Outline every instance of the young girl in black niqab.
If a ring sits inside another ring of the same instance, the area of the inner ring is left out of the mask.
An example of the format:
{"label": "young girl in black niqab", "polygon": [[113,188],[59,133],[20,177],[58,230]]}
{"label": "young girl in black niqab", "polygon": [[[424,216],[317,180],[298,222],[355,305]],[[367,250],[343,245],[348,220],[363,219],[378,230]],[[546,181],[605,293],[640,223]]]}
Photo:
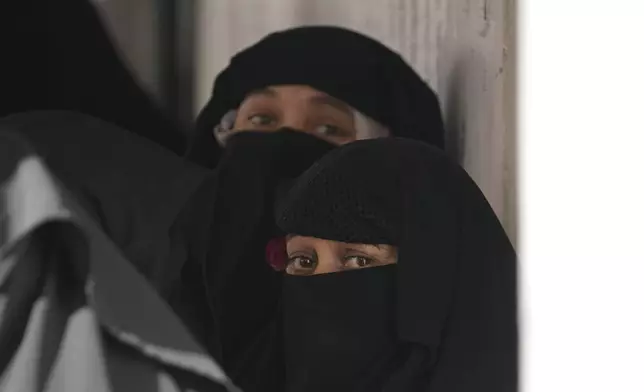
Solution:
{"label": "young girl in black niqab", "polygon": [[[286,365],[286,391],[354,391],[509,392],[517,390],[516,262],[514,250],[493,211],[478,188],[465,171],[431,146],[404,139],[379,139],[352,143],[329,153],[300,177],[279,208],[277,223],[287,235],[284,256],[285,279],[283,283],[283,331]],[[273,266],[278,266],[280,258],[272,257]]]}

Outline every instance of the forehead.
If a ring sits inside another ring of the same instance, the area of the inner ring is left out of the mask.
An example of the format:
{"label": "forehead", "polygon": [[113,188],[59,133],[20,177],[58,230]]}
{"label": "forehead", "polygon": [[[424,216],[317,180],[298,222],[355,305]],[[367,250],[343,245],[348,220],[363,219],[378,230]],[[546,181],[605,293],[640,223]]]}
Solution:
{"label": "forehead", "polygon": [[368,248],[380,251],[389,251],[395,247],[385,244],[374,244],[352,243],[307,236],[303,236],[295,234],[288,234],[286,238],[287,243],[296,246],[302,245],[303,246],[311,246],[313,247],[322,246],[338,248],[350,247],[359,248]]}
{"label": "forehead", "polygon": [[350,105],[343,101],[314,88],[306,85],[273,85],[265,88],[254,90],[247,94],[243,102],[244,103],[259,99],[272,99],[285,102],[294,101],[302,102],[303,101],[316,105],[324,105],[334,107],[340,110],[349,111],[353,110]]}

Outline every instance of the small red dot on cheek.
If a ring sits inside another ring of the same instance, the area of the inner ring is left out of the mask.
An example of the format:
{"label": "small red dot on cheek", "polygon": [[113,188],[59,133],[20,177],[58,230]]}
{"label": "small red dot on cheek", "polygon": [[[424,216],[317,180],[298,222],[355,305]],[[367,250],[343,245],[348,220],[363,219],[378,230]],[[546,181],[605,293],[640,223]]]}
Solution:
{"label": "small red dot on cheek", "polygon": [[282,271],[286,269],[287,261],[286,241],[284,237],[279,237],[271,240],[267,243],[266,250],[266,260],[273,269],[277,271]]}

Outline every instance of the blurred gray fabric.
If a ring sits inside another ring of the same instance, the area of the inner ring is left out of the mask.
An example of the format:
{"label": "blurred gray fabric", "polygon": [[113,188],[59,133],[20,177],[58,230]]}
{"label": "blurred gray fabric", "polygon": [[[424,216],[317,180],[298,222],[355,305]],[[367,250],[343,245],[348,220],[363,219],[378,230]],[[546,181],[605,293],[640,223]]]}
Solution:
{"label": "blurred gray fabric", "polygon": [[[99,171],[78,167],[78,172],[87,176],[87,181],[74,181],[65,169],[65,159],[56,158],[52,151],[63,147],[66,156],[82,154],[90,143],[74,149],[74,143],[84,143],[81,139],[94,139],[94,144],[105,141],[89,133],[74,139],[62,139],[61,135],[52,132],[49,154],[27,142],[26,132],[17,133],[7,129],[0,129],[0,391],[40,392],[121,391],[237,391],[227,376],[190,335],[182,323],[151,285],[127,259],[128,250],[123,250],[96,221],[95,215],[82,205],[72,189],[80,184],[96,188],[111,187],[109,183],[92,182],[90,177]],[[163,204],[149,203],[147,212],[162,222],[164,213],[168,222],[173,211],[162,211]],[[127,159],[127,148],[122,148],[110,155],[91,157],[97,162],[116,155]],[[114,173],[112,187],[121,188],[127,180]],[[61,173],[66,173],[71,187],[48,166],[50,162]],[[139,206],[125,202],[123,206],[113,205],[125,210]],[[177,183],[190,182],[189,178],[177,178]],[[198,175],[191,180],[198,184]],[[87,119],[90,129],[93,120]],[[37,116],[28,121],[37,121]]]}

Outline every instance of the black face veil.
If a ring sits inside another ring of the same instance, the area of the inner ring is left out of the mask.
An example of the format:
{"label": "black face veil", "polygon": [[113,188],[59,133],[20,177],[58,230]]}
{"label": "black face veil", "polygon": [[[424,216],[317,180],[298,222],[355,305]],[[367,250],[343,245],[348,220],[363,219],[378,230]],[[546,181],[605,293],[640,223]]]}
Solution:
{"label": "black face veil", "polygon": [[280,294],[281,274],[271,269],[265,261],[265,246],[270,239],[282,235],[274,223],[274,200],[284,187],[308,168],[318,159],[335,147],[331,144],[308,134],[288,129],[269,133],[245,131],[234,134],[229,139],[218,166],[211,176],[187,204],[176,225],[175,234],[183,237],[192,253],[182,271],[182,285],[172,301],[177,309],[192,310],[192,314],[182,314],[190,323],[194,333],[202,339],[213,356],[223,364],[230,376],[246,391],[268,391],[281,373],[277,361],[271,358],[279,357],[282,344],[268,336],[277,318]]}
{"label": "black face veil", "polygon": [[284,285],[284,306],[287,390],[406,391],[517,391],[516,257],[513,249],[493,211],[478,188],[465,171],[431,146],[404,139],[381,139],[355,142],[331,152],[301,176],[278,211],[278,225],[288,233],[346,242],[398,245],[399,251],[398,265],[317,276],[287,276]]}
{"label": "black face veil", "polygon": [[444,146],[444,129],[437,95],[400,56],[380,43],[359,33],[338,27],[313,26],[295,28],[271,34],[233,57],[228,67],[220,73],[215,81],[211,98],[198,117],[196,128],[188,155],[191,160],[208,167],[214,167],[222,151],[213,135],[214,128],[228,111],[236,108],[251,91],[273,85],[301,84],[310,86],[341,100],[387,127],[397,136],[412,138],[430,143],[440,148]]}

